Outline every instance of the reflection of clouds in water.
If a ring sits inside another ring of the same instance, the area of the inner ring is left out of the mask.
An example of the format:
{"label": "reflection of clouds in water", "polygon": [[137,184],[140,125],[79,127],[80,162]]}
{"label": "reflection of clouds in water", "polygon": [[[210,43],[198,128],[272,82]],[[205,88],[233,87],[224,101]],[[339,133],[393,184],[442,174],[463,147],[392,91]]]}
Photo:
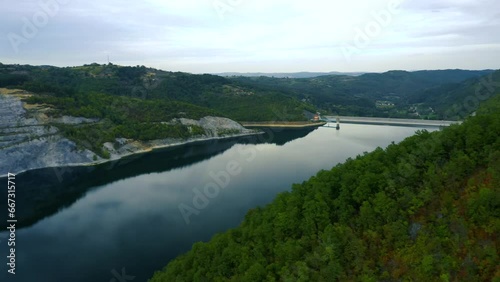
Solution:
{"label": "reflection of clouds in water", "polygon": [[[344,132],[347,132],[348,136],[347,142],[356,143],[365,147],[371,147],[375,146],[385,148],[392,141],[397,143],[414,134],[416,131],[422,129],[415,127],[391,126],[377,125],[346,124],[341,124],[341,128],[338,132],[343,136],[339,137],[345,137]],[[431,132],[437,130],[437,128],[426,129]],[[390,140],[389,143],[386,141]]]}
{"label": "reflection of clouds in water", "polygon": [[[415,131],[415,128],[397,128],[382,126],[352,125],[344,124],[340,131],[329,128],[320,128],[304,138],[294,140],[281,147],[273,144],[246,145],[238,145],[219,155],[193,165],[161,173],[152,173],[112,183],[100,189],[90,192],[71,207],[57,215],[55,221],[69,221],[85,229],[91,226],[98,228],[105,226],[104,230],[109,231],[128,219],[140,217],[145,214],[160,214],[162,218],[179,217],[177,206],[180,203],[192,204],[194,187],[202,190],[208,183],[215,182],[208,173],[225,171],[228,162],[237,161],[242,170],[241,175],[231,176],[228,187],[221,189],[219,194],[199,216],[205,218],[209,209],[226,210],[236,207],[246,206],[246,203],[254,202],[279,191],[288,190],[290,185],[295,182],[300,182],[315,174],[320,169],[329,169],[338,163],[379,146],[386,146],[392,141],[398,142]],[[240,153],[241,146],[247,150],[252,148],[255,153],[253,160],[248,161],[251,155]],[[51,225],[45,221],[45,226],[50,229]]]}

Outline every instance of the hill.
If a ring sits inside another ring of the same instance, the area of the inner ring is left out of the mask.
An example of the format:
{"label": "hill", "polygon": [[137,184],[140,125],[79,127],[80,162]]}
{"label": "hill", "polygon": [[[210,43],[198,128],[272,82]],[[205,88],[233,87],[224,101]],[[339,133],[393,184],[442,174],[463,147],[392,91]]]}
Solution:
{"label": "hill", "polygon": [[463,123],[432,133],[421,131],[399,143],[350,159],[328,171],[322,171],[304,183],[293,185],[291,192],[282,193],[269,205],[250,210],[239,227],[214,236],[209,242],[195,244],[191,251],[170,262],[164,270],[157,272],[150,281],[401,281],[405,280],[428,281],[496,281],[500,279],[498,235],[500,231],[500,146],[500,96],[497,95],[481,108],[474,117],[470,117]]}
{"label": "hill", "polygon": [[296,98],[310,103],[328,113],[333,113],[341,115],[368,116],[403,118],[415,117],[428,118],[435,118],[428,109],[420,109],[419,113],[410,102],[408,97],[413,97],[423,91],[452,83],[459,83],[472,78],[476,78],[490,74],[491,70],[478,71],[456,70],[438,70],[436,71],[418,71],[414,72],[400,71],[391,71],[384,73],[369,73],[357,76],[331,75],[300,79],[292,78],[250,77],[231,77],[231,79],[249,87],[285,92]]}
{"label": "hill", "polygon": [[358,76],[364,74],[364,72],[305,72],[283,73],[264,73],[258,72],[250,73],[228,72],[223,73],[214,73],[214,75],[222,76],[227,77],[235,76],[250,77],[260,77],[260,76],[280,78],[311,78],[320,76],[333,75],[341,75]]}
{"label": "hill", "polygon": [[434,109],[437,119],[454,119],[452,120],[462,119],[475,111],[480,103],[492,97],[496,90],[500,89],[500,70],[484,76],[468,79],[462,82],[445,84],[440,86],[415,93],[409,97],[409,103],[421,108],[430,108]]}
{"label": "hill", "polygon": [[106,65],[93,64],[75,67],[58,68],[49,66],[5,65],[0,64],[0,87],[6,87],[22,89],[38,94],[59,98],[86,95],[93,93],[104,95],[118,96],[156,101],[173,101],[182,102],[212,110],[222,116],[241,121],[294,121],[305,120],[303,110],[315,111],[314,107],[295,98],[273,90],[261,90],[250,87],[245,87],[225,78],[209,74],[199,75],[177,72],[168,72],[144,67],[146,66],[127,67],[110,64]]}
{"label": "hill", "polygon": [[[252,75],[272,75],[258,73],[241,76],[223,77],[209,74],[197,75],[187,73],[163,71],[142,66],[126,67],[111,64],[105,65],[93,64],[75,67],[60,68],[48,66],[4,65],[0,64],[0,87],[20,88],[35,93],[59,97],[72,97],[77,94],[95,93],[157,101],[161,100],[182,102],[212,110],[220,115],[239,121],[305,121],[304,111],[315,112],[319,109],[324,113],[351,116],[372,116],[381,117],[437,119],[445,117],[443,111],[453,105],[454,99],[461,98],[464,87],[474,88],[477,81],[492,74],[493,70],[474,71],[464,70],[404,71],[391,71],[384,73],[370,73],[351,75],[337,73],[317,76],[324,73],[294,73],[292,77],[285,74],[278,74],[274,77]],[[438,98],[444,95],[449,98]]]}

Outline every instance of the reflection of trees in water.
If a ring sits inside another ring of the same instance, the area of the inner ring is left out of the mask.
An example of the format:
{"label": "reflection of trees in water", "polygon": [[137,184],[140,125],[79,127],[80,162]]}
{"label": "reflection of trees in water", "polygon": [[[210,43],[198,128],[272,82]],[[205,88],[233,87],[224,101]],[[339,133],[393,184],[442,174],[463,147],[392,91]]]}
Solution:
{"label": "reflection of trees in water", "polygon": [[[274,130],[264,130],[267,134],[199,142],[158,150],[151,153],[133,155],[116,161],[96,166],[88,166],[57,168],[49,168],[30,171],[17,175],[16,212],[18,219],[18,227],[25,227],[30,226],[42,219],[56,213],[61,209],[71,205],[93,188],[103,186],[113,182],[144,174],[164,172],[174,169],[189,166],[216,156],[226,151],[236,144],[250,144],[273,143],[281,146],[292,140],[304,137],[313,130],[289,130],[278,132]],[[7,209],[6,203],[1,202],[0,206],[2,210]],[[6,198],[6,190],[2,190],[2,197]],[[5,225],[7,218],[0,218]],[[6,217],[4,213],[1,217]]]}

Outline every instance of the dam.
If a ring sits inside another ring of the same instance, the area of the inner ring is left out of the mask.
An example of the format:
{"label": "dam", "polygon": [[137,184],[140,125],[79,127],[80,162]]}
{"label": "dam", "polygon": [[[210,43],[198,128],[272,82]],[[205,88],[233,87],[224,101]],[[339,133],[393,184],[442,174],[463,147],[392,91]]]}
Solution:
{"label": "dam", "polygon": [[414,126],[419,127],[423,126],[428,127],[444,127],[449,126],[453,124],[459,124],[462,122],[460,121],[432,120],[414,119],[387,118],[371,117],[364,117],[342,116],[324,116],[323,120],[324,120],[330,123],[337,123],[339,119],[341,123],[352,124],[362,124],[385,125],[410,126]]}

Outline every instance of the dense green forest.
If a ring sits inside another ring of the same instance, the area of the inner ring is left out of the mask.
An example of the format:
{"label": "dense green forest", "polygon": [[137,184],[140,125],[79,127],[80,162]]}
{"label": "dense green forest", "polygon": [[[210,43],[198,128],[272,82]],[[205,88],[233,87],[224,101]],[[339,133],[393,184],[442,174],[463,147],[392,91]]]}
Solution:
{"label": "dense green forest", "polygon": [[399,143],[350,159],[328,171],[322,171],[304,183],[294,185],[290,192],[281,193],[271,204],[250,210],[239,227],[216,235],[207,243],[197,242],[189,252],[170,262],[164,270],[157,272],[150,281],[414,281],[500,281],[500,265],[498,236],[500,229],[500,96],[496,95],[481,107],[476,116],[467,118],[463,124],[451,126],[435,132],[421,131]]}
{"label": "dense green forest", "polygon": [[[311,112],[319,110],[324,113],[346,115],[433,119],[461,119],[462,117],[444,112],[456,103],[453,97],[460,96],[466,92],[466,97],[484,79],[488,80],[492,70],[477,71],[457,70],[417,71],[413,72],[401,71],[391,71],[384,73],[369,73],[357,76],[341,75],[329,75],[307,78],[245,77],[241,76],[227,77],[206,74],[200,75],[178,72],[168,72],[141,66],[127,67],[110,64],[106,65],[93,64],[76,67],[59,68],[48,66],[6,65],[0,64],[0,87],[15,87],[41,94],[46,94],[57,97],[71,97],[77,94],[97,93],[149,100],[179,101],[211,109],[237,121],[295,121],[304,120],[303,110]],[[464,91],[468,84],[471,90]],[[497,71],[494,80],[499,76]]]}
{"label": "dense green forest", "polygon": [[144,67],[146,66],[127,67],[110,64],[106,65],[93,64],[76,67],[69,67],[61,68],[49,66],[7,65],[0,64],[0,87],[20,88],[35,93],[57,98],[80,97],[94,93],[133,98],[152,101],[175,101],[202,107],[238,121],[296,121],[305,120],[304,109],[314,113],[315,109],[312,105],[300,101],[292,96],[271,90],[262,90],[250,87],[241,86],[237,83],[222,77],[208,74],[199,75],[177,72],[168,72]]}
{"label": "dense green forest", "polygon": [[311,103],[327,113],[335,113],[343,115],[368,116],[435,119],[441,117],[442,110],[455,101],[449,101],[445,104],[440,104],[436,111],[429,110],[430,105],[421,106],[417,100],[422,97],[428,97],[431,90],[435,92],[431,95],[437,97],[442,94],[439,87],[452,84],[459,84],[465,80],[478,78],[489,74],[493,71],[437,70],[439,71],[418,71],[414,72],[398,71],[391,71],[384,73],[369,73],[358,76],[338,75],[329,75],[310,78],[291,78],[255,77],[232,77],[232,79],[244,85],[259,88],[285,92],[292,96]]}
{"label": "dense green forest", "polygon": [[495,72],[481,77],[468,79],[462,82],[445,84],[444,85],[412,94],[409,98],[409,103],[424,108],[432,107],[436,111],[438,119],[446,119],[461,120],[466,116],[474,112],[478,105],[483,101],[487,100],[495,90],[500,89],[500,71]]}

